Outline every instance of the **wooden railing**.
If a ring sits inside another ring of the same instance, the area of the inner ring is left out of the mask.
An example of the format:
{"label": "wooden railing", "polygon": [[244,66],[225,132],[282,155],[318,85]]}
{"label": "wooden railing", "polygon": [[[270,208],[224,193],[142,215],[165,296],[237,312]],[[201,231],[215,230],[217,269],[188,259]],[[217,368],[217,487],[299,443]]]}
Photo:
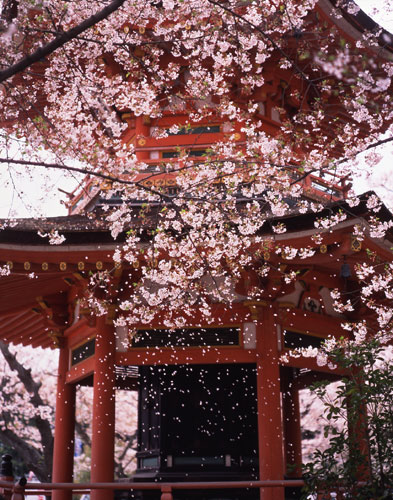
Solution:
{"label": "wooden railing", "polygon": [[105,490],[113,492],[115,490],[130,490],[134,491],[147,490],[159,490],[161,493],[161,500],[173,500],[173,490],[229,489],[272,488],[297,487],[302,487],[305,481],[299,480],[265,480],[263,481],[241,481],[199,482],[179,482],[175,483],[135,482],[99,483],[26,483],[22,481],[15,483],[11,481],[0,481],[0,492],[2,492],[6,500],[23,500],[32,495],[47,495],[51,490],[71,491],[75,494],[80,494],[91,493],[92,490]]}

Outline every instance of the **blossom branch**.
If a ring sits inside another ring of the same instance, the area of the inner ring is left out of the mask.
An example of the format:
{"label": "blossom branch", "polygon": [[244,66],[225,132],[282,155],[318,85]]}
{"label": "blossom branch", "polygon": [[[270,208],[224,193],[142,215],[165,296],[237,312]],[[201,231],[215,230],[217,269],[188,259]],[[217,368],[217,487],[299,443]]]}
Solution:
{"label": "blossom branch", "polygon": [[270,42],[273,48],[279,51],[279,52],[291,65],[296,71],[307,83],[313,87],[315,87],[315,85],[304,72],[288,54],[275,42],[271,36],[258,26],[248,20],[243,16],[235,12],[218,1],[212,0],[207,0],[210,4],[214,5],[231,14],[235,18],[239,19],[246,23],[262,35],[266,39]]}
{"label": "blossom branch", "polygon": [[16,74],[23,71],[35,63],[48,56],[61,47],[102,20],[106,19],[110,14],[119,9],[126,0],[113,0],[110,4],[97,13],[91,16],[76,26],[67,31],[60,34],[53,40],[47,44],[39,48],[32,53],[24,57],[14,64],[4,70],[0,71],[0,83],[7,80]]}

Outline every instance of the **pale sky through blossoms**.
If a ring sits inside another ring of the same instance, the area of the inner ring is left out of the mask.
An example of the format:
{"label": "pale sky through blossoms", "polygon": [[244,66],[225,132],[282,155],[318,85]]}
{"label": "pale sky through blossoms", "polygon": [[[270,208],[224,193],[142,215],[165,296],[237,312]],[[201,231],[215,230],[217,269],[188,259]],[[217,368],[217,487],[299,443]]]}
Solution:
{"label": "pale sky through blossoms", "polygon": [[354,191],[358,194],[371,190],[375,191],[386,205],[393,211],[392,195],[393,193],[393,148],[391,143],[376,149],[377,153],[382,157],[379,163],[372,170],[370,167],[364,160],[365,154],[361,155],[362,156],[359,160],[358,177],[353,178],[353,183]]}
{"label": "pale sky through blossoms", "polygon": [[384,28],[393,34],[393,4],[392,0],[356,0],[356,2],[362,10]]}
{"label": "pale sky through blossoms", "polygon": [[19,217],[53,216],[66,215],[67,210],[63,202],[67,200],[67,196],[59,191],[58,188],[71,193],[78,185],[75,176],[56,171],[47,171],[43,168],[35,168],[32,172],[27,172],[25,167],[21,167],[13,166],[11,172],[6,172],[6,167],[3,163],[0,168],[4,170],[0,172],[0,218]]}
{"label": "pale sky through blossoms", "polygon": [[[370,190],[374,190],[383,199],[384,203],[393,208],[391,203],[393,188],[393,146],[389,144],[385,146],[378,148],[378,152],[382,157],[381,161],[372,171],[364,161],[361,161],[359,165],[359,177],[354,179],[354,189],[358,194]],[[393,33],[393,0],[356,0],[356,2],[362,10],[380,25],[391,33]]]}

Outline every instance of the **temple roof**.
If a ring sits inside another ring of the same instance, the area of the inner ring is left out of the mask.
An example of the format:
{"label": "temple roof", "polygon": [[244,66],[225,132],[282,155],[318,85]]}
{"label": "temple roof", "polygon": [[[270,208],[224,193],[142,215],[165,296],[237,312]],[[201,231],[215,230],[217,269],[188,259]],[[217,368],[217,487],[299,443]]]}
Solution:
{"label": "temple roof", "polygon": [[[105,218],[106,214],[97,210],[86,215],[76,214],[55,217],[8,219],[0,219],[0,249],[3,243],[13,243],[45,245],[49,247],[47,239],[37,233],[48,233],[55,230],[66,236],[66,245],[75,244],[116,243],[110,235],[110,222]],[[356,206],[352,206],[347,200],[343,199],[328,203],[324,203],[324,210],[316,212],[300,213],[296,208],[288,211],[287,216],[277,217],[267,214],[268,221],[272,223],[283,222],[287,225],[289,231],[293,229],[305,229],[309,227],[314,227],[314,222],[316,218],[324,217],[339,210],[344,210],[350,217],[368,215],[367,200],[371,195],[376,195],[372,190],[360,195],[360,201]],[[150,229],[155,224],[157,211],[162,209],[162,204],[155,206],[153,202],[149,215],[144,214],[143,220],[138,215],[141,207],[133,206],[133,216],[132,221],[126,229],[135,228],[143,228]],[[383,220],[391,220],[393,216],[387,207],[383,204],[377,216]],[[264,232],[270,232],[268,226],[264,226]],[[122,241],[122,234],[117,240]]]}
{"label": "temple roof", "polygon": [[[70,313],[68,306],[70,299],[69,293],[72,288],[86,286],[86,280],[93,271],[104,269],[114,270],[112,255],[119,242],[112,240],[107,221],[79,215],[38,219],[1,220],[3,229],[0,233],[0,269],[7,265],[11,268],[11,274],[0,276],[0,338],[7,342],[26,345],[53,347],[55,338],[62,335],[62,329],[69,325]],[[367,224],[365,217],[370,215],[366,203],[368,193],[362,196],[361,203],[351,208],[347,202],[341,201],[328,205],[323,212],[302,214],[294,213],[282,218],[272,218],[269,222],[285,222],[289,231],[283,234],[274,235],[269,224],[265,224],[262,235],[279,245],[292,245],[296,247],[313,246],[316,251],[313,256],[305,259],[297,258],[285,261],[286,265],[313,269],[326,276],[339,276],[343,255],[350,266],[367,258],[366,249],[370,249],[384,261],[392,261],[393,234],[391,230],[385,239],[373,239],[367,236],[363,242],[354,242],[351,229],[354,224]],[[324,241],[319,247],[310,238],[316,231],[314,224],[316,218],[342,210],[347,213],[347,219],[330,230],[320,231]],[[40,237],[36,231],[47,232],[55,229],[67,239],[60,245],[50,245],[47,238]],[[392,214],[383,205],[377,216],[382,220],[393,220]],[[283,257],[272,252],[268,260],[276,266],[283,262]],[[141,225],[141,221],[136,218],[132,225]]]}

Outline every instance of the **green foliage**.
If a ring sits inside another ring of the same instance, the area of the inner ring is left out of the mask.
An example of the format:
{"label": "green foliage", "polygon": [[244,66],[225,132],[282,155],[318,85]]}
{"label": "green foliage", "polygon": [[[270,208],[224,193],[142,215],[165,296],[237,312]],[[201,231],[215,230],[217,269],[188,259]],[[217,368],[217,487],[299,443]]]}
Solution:
{"label": "green foliage", "polygon": [[393,378],[391,372],[391,365],[386,356],[386,351],[377,339],[360,342],[341,343],[329,352],[329,359],[347,374],[337,384],[335,394],[328,387],[332,382],[325,381],[314,384],[312,390],[324,404],[326,424],[324,430],[328,443],[326,450],[315,450],[311,462],[304,465],[304,477],[306,484],[303,500],[311,493],[318,493],[320,498],[330,498],[330,492],[341,492],[343,498],[362,500],[379,500],[393,498]]}

